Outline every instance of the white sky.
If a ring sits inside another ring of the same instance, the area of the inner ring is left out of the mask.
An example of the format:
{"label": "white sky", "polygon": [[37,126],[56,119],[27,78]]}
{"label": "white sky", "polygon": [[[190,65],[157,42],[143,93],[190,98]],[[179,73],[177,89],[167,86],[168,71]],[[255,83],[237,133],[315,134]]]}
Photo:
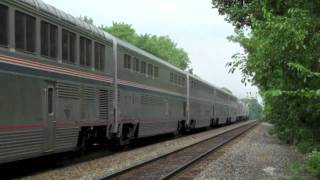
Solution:
{"label": "white sky", "polygon": [[250,86],[244,86],[241,82],[241,76],[239,72],[232,74],[228,74],[228,68],[224,65],[231,60],[231,56],[236,53],[242,51],[239,45],[228,41],[226,38],[233,34],[233,27],[224,20],[224,17],[219,15],[216,9],[212,9],[211,0],[117,0],[43,0],[48,3],[76,17],[83,16],[92,17],[96,25],[105,25],[110,26],[113,22],[124,22],[132,25],[139,35],[146,33],[158,35],[167,35],[177,43],[179,47],[183,48],[188,52],[195,74],[219,87],[223,86],[228,88],[237,96],[242,98],[247,96],[247,92],[251,92],[255,94],[258,88]]}

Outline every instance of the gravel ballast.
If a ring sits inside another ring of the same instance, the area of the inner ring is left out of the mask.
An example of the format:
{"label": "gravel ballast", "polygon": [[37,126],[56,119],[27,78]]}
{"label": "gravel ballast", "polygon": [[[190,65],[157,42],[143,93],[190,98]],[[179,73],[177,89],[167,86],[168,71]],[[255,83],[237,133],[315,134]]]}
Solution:
{"label": "gravel ballast", "polygon": [[[262,123],[234,144],[215,160],[207,164],[204,169],[195,179],[212,179],[221,180],[219,179],[228,180],[241,179],[245,180],[276,179],[289,179],[292,175],[292,171],[290,171],[292,165],[303,161],[303,156],[294,149],[295,148],[282,143],[275,137],[270,135],[269,131],[272,127],[272,125],[266,123]],[[306,175],[302,179],[311,179],[313,178]]]}
{"label": "gravel ballast", "polygon": [[251,123],[249,120],[248,122],[240,123],[196,134],[155,144],[125,152],[121,152],[114,155],[108,156],[101,158],[77,164],[62,168],[39,173],[29,177],[25,177],[25,179],[99,179],[113,173],[141,163],[162,155],[167,154],[176,150],[204,140],[210,138],[227,130],[235,128],[244,124]]}

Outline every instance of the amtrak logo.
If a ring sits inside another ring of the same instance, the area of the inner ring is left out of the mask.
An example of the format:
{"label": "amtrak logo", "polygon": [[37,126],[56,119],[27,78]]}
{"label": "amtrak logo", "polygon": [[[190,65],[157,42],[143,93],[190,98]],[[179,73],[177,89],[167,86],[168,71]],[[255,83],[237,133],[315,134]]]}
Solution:
{"label": "amtrak logo", "polygon": [[71,106],[67,106],[64,110],[65,115],[67,118],[68,119],[69,119],[71,115],[71,111],[72,107]]}

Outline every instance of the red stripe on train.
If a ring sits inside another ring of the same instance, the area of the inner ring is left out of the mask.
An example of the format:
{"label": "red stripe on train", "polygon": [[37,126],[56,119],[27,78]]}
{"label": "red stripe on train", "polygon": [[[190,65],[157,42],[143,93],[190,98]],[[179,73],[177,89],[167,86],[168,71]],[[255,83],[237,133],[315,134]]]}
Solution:
{"label": "red stripe on train", "polygon": [[[50,72],[54,72],[62,74],[70,75],[78,77],[91,79],[110,83],[113,83],[113,79],[111,77],[107,77],[84,72],[80,71],[77,71],[72,69],[60,67],[57,66],[44,64],[37,62],[29,60],[16,58],[15,57],[7,56],[0,55],[0,61],[1,61],[12,64],[36,69],[41,70],[45,70]],[[172,92],[156,88],[149,86],[144,85],[129,81],[124,80],[120,80],[118,81],[122,84],[140,88],[145,89],[163,92],[180,96],[185,96],[182,94],[174,93]]]}
{"label": "red stripe on train", "polygon": [[44,128],[43,124],[21,124],[19,125],[0,125],[0,131],[13,131],[17,130],[30,129],[40,129]]}
{"label": "red stripe on train", "polygon": [[[73,122],[57,122],[56,124],[56,128],[78,128],[84,126],[98,126],[109,125],[113,123],[110,121],[78,121],[78,122],[71,123]],[[43,129],[45,125],[41,124],[20,124],[18,125],[0,125],[0,132],[3,131],[12,131],[28,129]]]}
{"label": "red stripe on train", "polygon": [[44,64],[33,61],[23,59],[19,59],[12,57],[4,56],[0,56],[4,62],[16,65],[32,68],[40,70],[47,70],[47,71],[60,73],[79,77],[85,77],[85,78],[97,80],[107,82],[113,82],[113,80],[111,77],[107,77],[93,74],[80,71],[72,70],[74,69],[64,68],[60,67],[51,65]]}

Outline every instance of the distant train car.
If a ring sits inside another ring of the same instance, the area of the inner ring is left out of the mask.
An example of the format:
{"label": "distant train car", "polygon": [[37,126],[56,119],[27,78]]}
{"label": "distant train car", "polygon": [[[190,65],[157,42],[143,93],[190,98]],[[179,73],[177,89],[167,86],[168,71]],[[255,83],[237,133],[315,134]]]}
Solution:
{"label": "distant train car", "polygon": [[238,103],[238,108],[237,121],[241,121],[248,120],[249,116],[248,112],[249,114],[248,106],[245,101],[241,100],[239,100]]}
{"label": "distant train car", "polygon": [[231,123],[243,118],[243,107],[238,106],[236,97],[206,82],[195,76],[181,70],[150,54],[130,44],[120,40],[99,29],[61,11],[39,0],[0,0],[0,81],[1,85],[0,92],[0,163],[8,162],[62,152],[83,149],[96,143],[123,144],[128,144],[131,139],[151,136],[168,133],[177,133],[186,130]]}

